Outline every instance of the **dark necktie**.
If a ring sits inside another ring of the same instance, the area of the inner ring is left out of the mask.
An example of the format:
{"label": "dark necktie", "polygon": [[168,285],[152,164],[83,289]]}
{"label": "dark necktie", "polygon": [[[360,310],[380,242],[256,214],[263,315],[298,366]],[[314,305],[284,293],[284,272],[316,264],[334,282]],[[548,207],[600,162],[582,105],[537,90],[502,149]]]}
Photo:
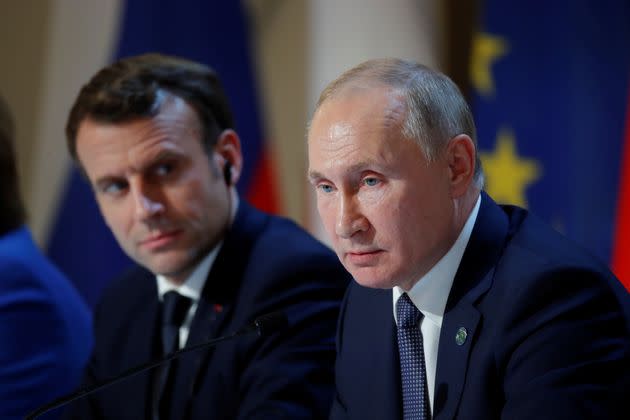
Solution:
{"label": "dark necktie", "polygon": [[399,299],[396,306],[397,316],[397,332],[400,362],[401,377],[403,400],[403,420],[426,420],[430,419],[423,344],[423,338],[419,326],[422,315],[405,292]]}
{"label": "dark necktie", "polygon": [[[179,337],[179,331],[192,303],[191,299],[181,295],[174,291],[169,291],[163,296],[162,313],[162,349],[164,355],[174,352],[180,348]],[[158,380],[159,400],[159,411],[161,420],[168,419],[171,405],[171,398],[176,375],[177,365],[177,360],[173,360],[166,366],[165,370],[158,374]]]}

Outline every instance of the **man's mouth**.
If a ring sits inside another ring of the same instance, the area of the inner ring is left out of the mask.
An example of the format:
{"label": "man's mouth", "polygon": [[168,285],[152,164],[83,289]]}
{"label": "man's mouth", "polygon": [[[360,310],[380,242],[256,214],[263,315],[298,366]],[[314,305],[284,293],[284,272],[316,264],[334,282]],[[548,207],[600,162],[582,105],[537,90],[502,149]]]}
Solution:
{"label": "man's mouth", "polygon": [[346,252],[346,259],[354,265],[361,266],[371,265],[374,264],[384,251],[379,249],[372,250],[358,250]]}
{"label": "man's mouth", "polygon": [[180,230],[171,230],[173,231],[164,232],[156,234],[153,234],[140,242],[140,246],[148,249],[152,251],[161,249],[170,245],[178,238],[182,231]]}

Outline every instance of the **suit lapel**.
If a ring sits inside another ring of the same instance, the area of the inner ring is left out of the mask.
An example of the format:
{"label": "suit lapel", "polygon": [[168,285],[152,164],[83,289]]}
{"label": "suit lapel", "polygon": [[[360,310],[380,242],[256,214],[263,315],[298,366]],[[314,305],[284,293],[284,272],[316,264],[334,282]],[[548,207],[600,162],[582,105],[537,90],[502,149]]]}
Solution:
{"label": "suit lapel", "polygon": [[[190,330],[187,346],[199,344],[220,336],[234,332],[240,325],[230,329],[235,299],[241,284],[244,273],[245,265],[241,261],[247,261],[253,243],[252,239],[262,227],[262,216],[252,210],[245,202],[241,201],[234,223],[226,235],[222,246],[211,268],[205,283]],[[183,357],[179,366],[175,386],[176,391],[175,412],[187,414],[181,416],[186,419],[191,413],[193,399],[201,386],[214,350],[210,348],[203,351],[197,351]]]}
{"label": "suit lapel", "polygon": [[434,419],[453,419],[457,409],[467,372],[470,351],[474,344],[473,340],[480,318],[480,314],[474,307],[467,305],[460,305],[455,308],[444,318],[441,331],[438,355],[438,365],[435,385],[434,408]]}
{"label": "suit lapel", "polygon": [[435,388],[434,407],[434,416],[435,420],[455,418],[466,378],[470,353],[475,343],[476,332],[482,317],[476,306],[477,301],[491,287],[495,264],[503,250],[508,231],[508,220],[505,214],[483,191],[481,205],[473,231],[454,280],[445,310],[440,336]]}
{"label": "suit lapel", "polygon": [[[137,309],[133,316],[133,322],[126,337],[128,341],[123,351],[123,357],[128,354],[127,363],[127,368],[140,365],[156,359],[161,356],[158,350],[160,336],[157,329],[159,308],[157,290],[153,275],[143,270],[137,279],[132,279],[137,288],[130,288],[135,294],[131,299]],[[129,418],[149,418],[151,407],[151,393],[153,389],[153,375],[155,370],[126,381],[125,389],[121,384],[120,395],[133,395],[140,404],[130,404],[126,407],[134,412],[130,413]]]}
{"label": "suit lapel", "polygon": [[[181,357],[178,364],[173,396],[172,413],[178,413],[179,418],[190,418],[183,413],[189,413],[193,397],[201,384],[210,357],[213,352],[213,347],[205,350],[195,351]],[[200,299],[190,331],[186,346],[190,346],[206,342],[223,334],[221,327],[231,309],[228,305],[219,305],[223,308],[220,312],[216,310],[215,304],[203,299]]]}

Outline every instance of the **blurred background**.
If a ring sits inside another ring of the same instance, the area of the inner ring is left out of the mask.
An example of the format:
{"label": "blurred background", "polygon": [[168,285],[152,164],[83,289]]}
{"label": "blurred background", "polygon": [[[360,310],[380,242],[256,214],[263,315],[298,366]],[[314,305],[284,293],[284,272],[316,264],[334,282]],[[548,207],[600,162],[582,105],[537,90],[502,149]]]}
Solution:
{"label": "blurred background", "polygon": [[475,115],[487,190],[497,201],[525,206],[599,257],[630,287],[630,147],[630,63],[630,3],[626,0],[518,0],[512,1],[388,0],[3,0],[0,15],[0,90],[15,115],[22,188],[29,211],[29,223],[39,244],[72,280],[92,307],[108,280],[130,264],[102,222],[89,189],[72,166],[66,152],[64,126],[69,108],[82,85],[101,67],[119,57],[153,51],[183,56],[209,64],[219,72],[233,107],[244,148],[246,168],[238,190],[260,208],[292,218],[326,242],[316,216],[311,188],[306,181],[305,127],[321,89],[344,70],[368,58],[391,56],[414,59],[451,75],[469,99]]}

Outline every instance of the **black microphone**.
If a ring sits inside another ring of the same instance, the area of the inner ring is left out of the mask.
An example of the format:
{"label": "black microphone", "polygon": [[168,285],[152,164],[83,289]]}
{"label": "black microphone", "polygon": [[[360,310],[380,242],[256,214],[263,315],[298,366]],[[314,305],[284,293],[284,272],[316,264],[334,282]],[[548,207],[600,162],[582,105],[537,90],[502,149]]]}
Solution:
{"label": "black microphone", "polygon": [[28,414],[24,419],[29,420],[35,419],[45,413],[108,387],[138,374],[159,366],[163,364],[190,352],[206,348],[212,347],[224,341],[250,334],[256,334],[260,337],[265,336],[282,329],[288,325],[288,320],[286,314],[282,312],[273,312],[259,317],[252,323],[231,334],[223,336],[170,353],[162,358],[128,369],[117,376],[58,398]]}

